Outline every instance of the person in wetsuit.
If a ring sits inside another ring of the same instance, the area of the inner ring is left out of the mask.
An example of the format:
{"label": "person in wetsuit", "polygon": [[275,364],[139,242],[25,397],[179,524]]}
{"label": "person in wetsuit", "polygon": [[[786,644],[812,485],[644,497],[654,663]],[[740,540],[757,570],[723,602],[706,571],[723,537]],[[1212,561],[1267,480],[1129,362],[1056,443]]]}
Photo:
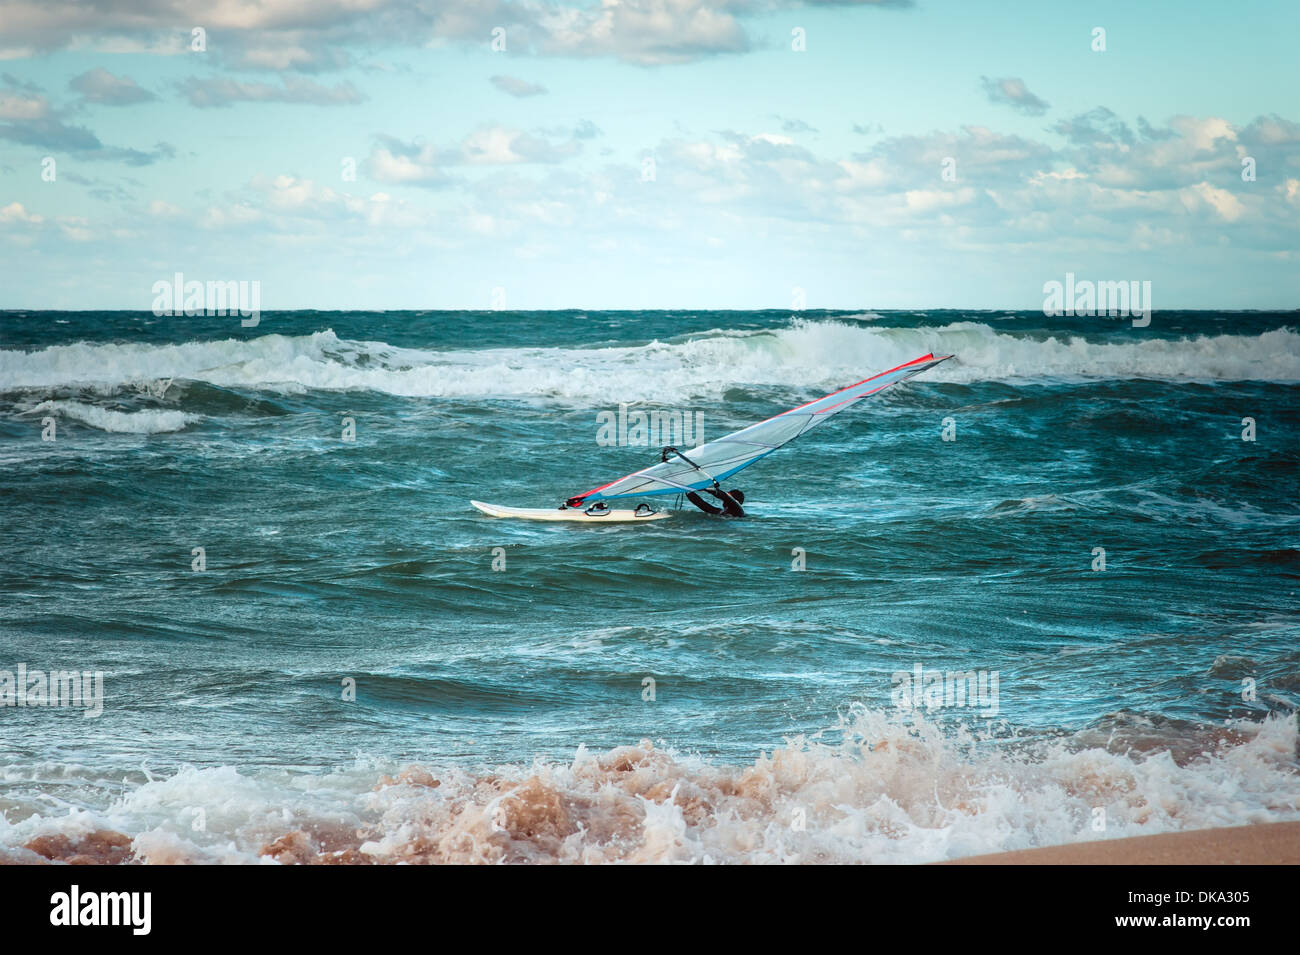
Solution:
{"label": "person in wetsuit", "polygon": [[738,489],[724,491],[715,484],[713,488],[705,488],[704,491],[722,502],[722,507],[717,507],[703,500],[697,492],[686,492],[686,499],[707,514],[731,517],[745,517],[744,512],[740,505],[744,499],[744,492]]}

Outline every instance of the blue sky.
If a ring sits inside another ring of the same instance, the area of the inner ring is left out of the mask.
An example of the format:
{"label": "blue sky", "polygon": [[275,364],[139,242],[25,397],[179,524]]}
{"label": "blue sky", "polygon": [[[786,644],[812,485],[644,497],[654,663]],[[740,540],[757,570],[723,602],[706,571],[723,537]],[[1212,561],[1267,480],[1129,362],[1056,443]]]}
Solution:
{"label": "blue sky", "polygon": [[[500,288],[508,308],[788,308],[801,287],[809,307],[1040,308],[1043,283],[1064,277],[1151,280],[1155,307],[1292,308],[1300,304],[1300,66],[1300,3],[1038,3],[612,0],[602,3],[400,0],[231,0],[216,7],[198,0],[0,0],[0,307],[150,308],[153,283],[181,271],[187,278],[260,281],[263,308],[487,308]],[[206,51],[190,50],[192,27],[206,29]],[[1093,28],[1105,28],[1106,51],[1093,51]],[[1254,159],[1256,180],[1242,180],[1242,159]],[[504,29],[505,51],[491,49],[495,27]],[[794,28],[806,36],[806,50],[791,49]],[[954,160],[955,181],[942,178],[944,159]]]}

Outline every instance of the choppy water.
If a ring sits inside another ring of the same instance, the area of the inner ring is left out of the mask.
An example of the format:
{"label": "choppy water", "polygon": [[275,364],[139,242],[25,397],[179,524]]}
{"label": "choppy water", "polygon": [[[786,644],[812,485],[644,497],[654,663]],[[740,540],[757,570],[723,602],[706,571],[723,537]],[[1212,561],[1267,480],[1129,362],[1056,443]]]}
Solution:
{"label": "choppy water", "polygon": [[[103,670],[104,714],[0,706],[0,842],[15,858],[55,842],[149,859],[366,859],[769,860],[916,861],[1089,838],[1300,817],[1295,709],[1300,699],[1300,344],[1296,313],[1158,313],[1144,330],[1119,320],[950,311],[831,313],[267,313],[255,329],[228,318],[161,318],[139,313],[0,313],[0,668]],[[468,499],[544,507],[651,462],[658,448],[599,445],[597,414],[620,406],[698,413],[709,439],[930,351],[957,359],[863,404],[738,477],[750,518],[721,522],[689,510],[637,528],[496,522],[471,510]],[[996,717],[955,706],[904,715],[894,704],[894,674],[915,668],[997,673]],[[1091,830],[1095,807],[1108,810],[1105,833]],[[206,570],[192,571],[193,547],[205,548]]]}

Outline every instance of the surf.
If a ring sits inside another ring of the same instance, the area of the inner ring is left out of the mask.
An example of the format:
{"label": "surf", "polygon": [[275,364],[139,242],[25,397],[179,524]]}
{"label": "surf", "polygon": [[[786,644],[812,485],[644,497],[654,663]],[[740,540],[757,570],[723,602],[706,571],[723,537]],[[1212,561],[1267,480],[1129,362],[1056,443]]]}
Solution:
{"label": "surf", "polygon": [[958,384],[998,381],[1023,384],[1050,380],[1145,379],[1176,381],[1300,381],[1300,333],[1281,327],[1252,335],[1222,334],[1164,337],[1114,333],[1064,335],[1006,331],[978,321],[959,321],[937,326],[883,327],[877,324],[798,320],[770,329],[734,331],[720,328],[678,340],[572,346],[431,349],[338,338],[331,329],[300,336],[278,335],[165,344],[130,342],[57,344],[34,350],[0,349],[0,390],[5,393],[77,386],[112,394],[127,390],[136,382],[175,378],[246,390],[287,393],[363,391],[412,398],[494,398],[609,405],[631,398],[674,403],[716,398],[737,387],[827,389],[852,378],[864,363],[887,368],[924,353],[961,353],[962,363],[947,379]]}
{"label": "surf", "polygon": [[[226,766],[183,766],[171,774],[134,778],[126,788],[86,782],[83,797],[56,810],[26,796],[0,822],[0,859],[162,864],[591,863],[912,863],[955,859],[992,852],[1095,841],[1096,805],[1106,806],[1106,839],[1278,820],[1300,820],[1300,778],[1296,771],[1297,722],[1294,716],[1208,727],[1144,725],[1141,720],[1063,734],[1008,736],[978,723],[953,731],[917,712],[905,720],[895,711],[851,704],[836,723],[818,733],[798,735],[744,762],[728,764],[646,741],[595,751],[575,742],[566,757],[467,769],[436,760],[401,762],[361,757],[330,772],[305,774]],[[205,828],[190,824],[199,809],[205,809]]]}

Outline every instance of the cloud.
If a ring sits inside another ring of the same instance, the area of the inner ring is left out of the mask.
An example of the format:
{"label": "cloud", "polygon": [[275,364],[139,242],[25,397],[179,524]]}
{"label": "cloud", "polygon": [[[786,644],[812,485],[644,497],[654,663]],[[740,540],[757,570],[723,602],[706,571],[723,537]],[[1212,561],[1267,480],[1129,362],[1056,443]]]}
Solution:
{"label": "cloud", "polygon": [[183,210],[179,207],[162,199],[155,199],[150,202],[148,209],[150,215],[157,218],[180,218],[183,214]]}
{"label": "cloud", "polygon": [[[755,46],[742,21],[804,6],[803,0],[605,0],[599,3],[555,3],[550,0],[481,0],[472,4],[447,0],[236,0],[215,5],[209,0],[94,0],[6,0],[6,28],[0,43],[0,57],[69,48],[189,55],[189,27],[202,26],[208,33],[208,56],[235,68],[309,73],[340,69],[353,63],[352,51],[449,44],[482,46],[497,26],[506,30],[507,52],[552,56],[607,57],[644,66],[689,62],[712,56],[743,53]],[[908,8],[907,0],[808,0],[815,6]]]}
{"label": "cloud", "polygon": [[86,101],[103,105],[118,106],[137,104],[157,99],[155,94],[142,88],[130,77],[119,77],[102,68],[95,68],[80,75],[69,81],[69,87],[80,93]]}
{"label": "cloud", "polygon": [[462,142],[460,150],[460,162],[472,165],[493,165],[527,163],[552,163],[559,162],[576,154],[580,147],[576,140],[554,143],[544,137],[502,126],[487,126],[474,131]]}
{"label": "cloud", "polygon": [[85,127],[69,125],[52,117],[41,118],[10,123],[0,123],[0,138],[26,145],[57,151],[80,153],[103,150],[104,146],[95,134]]}
{"label": "cloud", "polygon": [[[1071,148],[1062,153],[1075,167],[1087,171],[1091,179],[1103,186],[1153,190],[1182,188],[1204,181],[1229,180],[1239,175],[1241,157],[1246,153],[1240,137],[1255,137],[1273,121],[1262,116],[1240,131],[1223,117],[1173,116],[1164,127],[1156,127],[1139,116],[1136,132],[1109,109],[1100,107],[1057,123],[1052,129],[1065,137]],[[1276,168],[1287,160],[1282,154],[1294,148],[1285,143],[1274,146],[1254,142],[1249,148],[1260,161]]]}
{"label": "cloud", "polygon": [[1044,114],[1050,107],[1048,103],[1029,91],[1025,83],[1020,78],[1008,77],[993,79],[982,75],[981,82],[990,102],[1008,105],[1027,115],[1035,116]]}
{"label": "cloud", "polygon": [[[259,178],[220,198],[176,199],[186,211],[146,200],[129,208],[135,226],[148,210],[149,234],[182,245],[193,240],[193,229],[220,230],[254,255],[285,247],[350,248],[378,257],[463,251],[507,262],[534,255],[543,266],[571,263],[574,250],[684,248],[683,256],[709,247],[740,249],[747,242],[779,243],[791,256],[857,254],[868,240],[930,258],[979,251],[1013,262],[1074,261],[1081,255],[1130,255],[1173,244],[1196,256],[1225,248],[1278,256],[1294,249],[1294,226],[1300,203],[1300,155],[1300,140],[1286,144],[1294,124],[1279,117],[1260,117],[1246,127],[1219,123],[1217,117],[1172,117],[1143,132],[1104,109],[1067,122],[1079,143],[1046,132],[1039,140],[977,125],[870,141],[854,155],[826,146],[809,150],[783,131],[684,134],[646,145],[658,168],[655,180],[642,180],[639,152],[604,164],[561,161],[584,143],[568,128],[553,130],[485,126],[458,140],[430,143],[378,136],[365,166],[368,176],[396,185],[352,193],[295,176]],[[11,224],[2,241],[54,241],[79,235],[106,247],[113,241],[113,222],[48,219],[42,227],[22,221],[32,213],[0,210]],[[1243,184],[1234,165],[1249,129],[1275,143],[1270,178]],[[956,158],[957,182],[940,176],[944,157]],[[401,191],[397,185],[456,187]],[[1128,139],[1127,149],[1094,146]]]}
{"label": "cloud", "polygon": [[1181,115],[1173,117],[1170,121],[1170,128],[1175,131],[1197,151],[1213,150],[1217,140],[1236,141],[1237,137],[1235,130],[1227,120],[1219,117],[1211,117],[1204,119]]}
{"label": "cloud", "polygon": [[589,120],[581,120],[573,130],[572,135],[574,139],[593,139],[600,135],[602,131],[595,123]]}
{"label": "cloud", "polygon": [[329,106],[358,104],[366,99],[349,81],[330,87],[303,78],[288,76],[279,84],[256,82],[242,82],[226,78],[212,78],[202,79],[192,76],[178,85],[192,105],[201,108],[215,108],[226,107],[238,102],[278,102]]}
{"label": "cloud", "polygon": [[516,77],[504,75],[493,75],[490,81],[496,88],[512,96],[522,98],[544,94],[548,91],[543,85],[531,83]]}
{"label": "cloud", "polygon": [[408,142],[386,135],[377,136],[378,144],[367,159],[365,169],[371,177],[383,182],[424,186],[442,186],[452,180],[446,169],[453,167],[500,166],[535,164],[557,164],[577,155],[583,149],[583,142],[599,135],[601,130],[593,123],[584,119],[571,130],[540,130],[531,132],[500,125],[487,125],[474,130],[459,142],[441,148],[419,141]]}
{"label": "cloud", "polygon": [[6,206],[0,208],[0,225],[9,225],[15,223],[33,225],[39,225],[44,221],[41,215],[33,213],[28,213],[23,205],[15,201]]}
{"label": "cloud", "polygon": [[714,6],[701,0],[606,0],[599,5],[582,8],[560,8],[541,17],[537,48],[544,54],[589,57],[609,56],[641,66],[653,66],[687,62],[711,55],[744,53],[752,48],[752,43],[735,16],[726,8]]}
{"label": "cloud", "polygon": [[9,73],[0,74],[0,80],[5,86],[31,93],[38,93],[43,92],[42,88],[33,82],[22,80]]}
{"label": "cloud", "polygon": [[[332,30],[320,36],[309,30],[282,33],[271,32],[269,41],[261,39],[267,35],[260,32],[247,37],[235,37],[228,60],[231,67],[244,70],[293,71],[305,73],[316,73],[347,68],[353,64],[353,58],[344,45],[349,42],[366,42],[360,36],[353,41],[346,39],[345,34]],[[340,36],[339,40],[331,40],[332,36]]]}
{"label": "cloud", "polygon": [[1131,129],[1110,109],[1098,106],[1088,112],[1059,122],[1052,128],[1074,145],[1108,149],[1132,146],[1137,141]]}
{"label": "cloud", "polygon": [[53,117],[46,117],[41,119],[0,124],[0,138],[54,152],[72,153],[82,160],[101,161],[117,161],[136,166],[143,166],[175,156],[175,147],[162,141],[149,151],[104,145],[95,134],[84,126],[69,125]]}
{"label": "cloud", "polygon": [[1212,186],[1205,181],[1179,191],[1179,196],[1189,209],[1196,210],[1203,205],[1213,210],[1218,217],[1229,222],[1235,221],[1243,215],[1245,208],[1242,202],[1235,196],[1226,190]]}
{"label": "cloud", "polygon": [[1300,143],[1300,123],[1291,122],[1275,114],[1260,116],[1241,130],[1240,139],[1244,144],[1271,146]]}
{"label": "cloud", "polygon": [[167,143],[158,143],[152,151],[106,146],[88,127],[68,123],[61,119],[35,85],[22,83],[6,73],[0,78],[6,85],[0,88],[0,139],[57,153],[69,153],[86,160],[118,161],[137,166],[148,165],[158,160],[174,156],[175,149]]}
{"label": "cloud", "polygon": [[56,221],[64,237],[72,241],[81,242],[90,242],[96,237],[95,232],[91,229],[89,220],[84,217],[61,217]]}
{"label": "cloud", "polygon": [[[249,228],[289,235],[308,233],[320,237],[323,226],[362,222],[377,228],[389,227],[412,228],[427,224],[432,216],[426,211],[416,211],[407,203],[380,192],[367,197],[344,192],[308,179],[287,175],[270,177],[258,176],[223,203],[209,206],[198,218],[199,227],[208,230],[236,231]],[[161,218],[180,218],[181,212],[166,202],[151,205],[151,213]]]}
{"label": "cloud", "polygon": [[910,190],[904,193],[904,200],[909,209],[923,212],[969,204],[977,198],[978,194],[976,190],[968,187],[948,190],[937,189],[921,190]]}
{"label": "cloud", "polygon": [[[1243,131],[1217,117],[1174,117],[1139,134],[1108,109],[1100,108],[1061,123],[1071,142],[1056,145],[979,126],[881,140],[866,151],[843,158],[802,149],[783,134],[721,131],[708,138],[665,140],[651,150],[658,172],[653,186],[638,183],[635,168],[589,189],[611,197],[603,200],[603,217],[652,231],[673,230],[688,234],[734,222],[742,234],[766,234],[774,219],[797,223],[801,232],[819,228],[884,230],[899,240],[995,249],[1030,244],[1044,250],[1148,243],[1161,236],[1178,236],[1180,242],[1218,245],[1227,235],[1235,246],[1282,250],[1294,246],[1294,216],[1300,205],[1300,184],[1242,184],[1238,154]],[[1245,128],[1270,139],[1288,139],[1293,131],[1284,119],[1263,117]],[[1278,170],[1300,167],[1300,136],[1294,144],[1276,147],[1267,167]],[[945,181],[941,174],[947,158],[955,159],[956,182]]]}
{"label": "cloud", "polygon": [[370,177],[382,182],[430,187],[445,185],[451,180],[439,162],[438,153],[431,144],[407,143],[392,137],[380,137],[380,145],[373,149],[365,164],[365,170]]}
{"label": "cloud", "polygon": [[59,180],[74,183],[86,188],[88,195],[103,202],[128,202],[134,199],[134,193],[124,186],[123,182],[138,185],[134,180],[124,176],[116,176],[111,180],[88,177],[77,172],[59,170]]}
{"label": "cloud", "polygon": [[879,141],[868,152],[853,154],[852,161],[857,165],[856,176],[862,186],[882,190],[899,189],[926,189],[933,185],[948,159],[954,159],[958,181],[962,183],[977,181],[987,185],[1020,182],[1038,170],[1050,168],[1055,151],[1046,144],[1024,137],[999,133],[985,126],[968,125],[955,132],[934,132],[926,135],[893,137]]}
{"label": "cloud", "polygon": [[245,202],[229,202],[224,204],[211,206],[204,211],[197,223],[200,228],[207,230],[217,230],[236,229],[255,225],[259,227],[268,218],[261,210]]}
{"label": "cloud", "polygon": [[792,134],[809,133],[816,133],[820,131],[803,120],[795,118],[783,118],[778,116],[774,117],[781,122],[783,132]]}
{"label": "cloud", "polygon": [[39,87],[29,83],[25,83],[8,74],[4,74],[0,79],[5,84],[0,89],[0,120],[19,121],[26,121],[42,119],[50,114],[50,106]]}
{"label": "cloud", "polygon": [[720,136],[735,146],[741,158],[766,162],[782,161],[815,162],[814,157],[809,151],[797,145],[787,136],[769,133],[749,135],[727,130],[719,133]]}
{"label": "cloud", "polygon": [[[579,56],[610,56],[636,65],[653,66],[689,62],[710,56],[746,53],[755,46],[740,21],[745,17],[768,14],[777,9],[796,9],[805,4],[788,0],[730,0],[721,4],[712,0],[604,0],[600,4],[556,9],[536,16],[542,38],[536,42],[540,53]],[[910,0],[810,0],[811,5],[849,7],[910,7]],[[527,8],[535,10],[541,5],[530,2]]]}

